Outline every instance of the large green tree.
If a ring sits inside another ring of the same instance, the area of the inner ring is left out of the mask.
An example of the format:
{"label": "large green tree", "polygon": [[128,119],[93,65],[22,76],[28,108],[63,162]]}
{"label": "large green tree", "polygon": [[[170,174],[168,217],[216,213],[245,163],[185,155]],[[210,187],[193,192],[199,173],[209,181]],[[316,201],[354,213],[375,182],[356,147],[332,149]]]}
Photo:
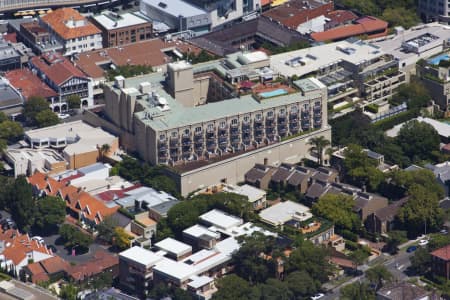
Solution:
{"label": "large green tree", "polygon": [[46,233],[51,233],[55,231],[59,225],[63,223],[66,215],[66,206],[65,201],[58,197],[47,196],[37,201],[37,208],[34,225],[40,230]]}
{"label": "large green tree", "polygon": [[252,295],[253,293],[253,289],[248,282],[235,274],[231,274],[220,278],[217,282],[218,291],[213,295],[212,300],[235,300],[237,299],[242,300],[247,300],[254,299]]}
{"label": "large green tree", "polygon": [[417,274],[422,275],[426,274],[429,270],[431,266],[431,260],[432,260],[429,250],[421,247],[415,251],[414,255],[410,257],[411,265],[411,270],[412,270]]}
{"label": "large green tree", "polygon": [[81,99],[79,95],[73,94],[67,98],[67,102],[69,109],[79,109],[81,106]]}
{"label": "large green tree", "polygon": [[38,112],[35,116],[35,123],[39,128],[51,126],[58,124],[60,121],[57,115],[49,109],[48,110],[44,110],[40,112]]}
{"label": "large green tree", "polygon": [[393,8],[388,8],[384,11],[382,15],[382,19],[388,22],[390,27],[401,26],[407,29],[418,24],[420,20],[418,16],[414,10],[409,8],[403,7],[395,7]]}
{"label": "large green tree", "polygon": [[49,102],[44,98],[39,96],[32,96],[28,98],[24,105],[23,112],[24,116],[29,123],[33,125],[36,123],[36,115],[40,112],[47,110],[50,110]]}
{"label": "large green tree", "polygon": [[361,282],[357,281],[357,282],[344,286],[340,291],[340,299],[343,300],[362,300],[360,299],[369,300],[375,300],[375,295],[373,290],[369,286],[366,282]]}
{"label": "large green tree", "polygon": [[354,202],[353,198],[350,196],[342,194],[327,194],[319,199],[317,203],[313,205],[312,210],[314,215],[322,217],[331,221],[335,224],[337,228],[350,230],[359,228],[360,221],[357,215],[353,212]]}
{"label": "large green tree", "polygon": [[443,220],[443,212],[439,205],[439,199],[436,193],[420,185],[413,185],[408,189],[409,199],[405,205],[399,211],[398,217],[402,225],[408,232],[410,236],[414,236],[424,232],[425,231],[430,232],[438,229],[441,227]]}
{"label": "large green tree", "polygon": [[384,284],[392,281],[393,280],[393,276],[389,271],[384,265],[379,265],[369,269],[365,272],[366,276],[370,283],[374,286],[376,290],[380,289]]}
{"label": "large green tree", "polygon": [[430,154],[434,151],[439,150],[440,139],[439,135],[435,129],[430,125],[424,122],[420,122],[416,120],[413,120],[408,122],[402,126],[396,139],[398,144],[403,150],[406,156],[413,162],[417,162],[423,160],[430,159]]}
{"label": "large green tree", "polygon": [[19,176],[11,185],[7,187],[2,187],[7,190],[8,200],[7,204],[11,213],[12,218],[16,223],[19,229],[27,233],[31,227],[34,223],[35,209],[35,205],[33,197],[32,186],[29,184],[24,176]]}
{"label": "large green tree", "polygon": [[0,122],[0,139],[2,139],[7,140],[12,142],[18,140],[23,134],[23,128],[20,124],[20,123],[8,120],[4,120],[6,121]]}
{"label": "large green tree", "polygon": [[76,248],[82,251],[86,251],[89,247],[93,240],[91,236],[82,232],[81,230],[71,225],[67,224],[63,224],[59,230],[59,234],[65,243],[65,247],[69,249],[77,247]]}

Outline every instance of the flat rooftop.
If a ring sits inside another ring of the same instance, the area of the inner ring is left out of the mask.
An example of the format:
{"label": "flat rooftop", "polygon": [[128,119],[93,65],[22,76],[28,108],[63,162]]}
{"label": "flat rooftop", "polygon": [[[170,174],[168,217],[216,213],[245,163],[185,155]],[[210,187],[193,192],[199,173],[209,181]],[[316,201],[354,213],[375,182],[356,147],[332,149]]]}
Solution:
{"label": "flat rooftop", "polygon": [[340,42],[326,44],[309,48],[297,50],[271,56],[270,61],[270,67],[277,73],[290,77],[294,75],[303,76],[316,71],[326,66],[335,64],[341,61],[346,61],[356,65],[381,56],[385,54],[382,50],[375,46],[362,41],[351,42],[347,41],[338,41]]}
{"label": "flat rooftop", "polygon": [[303,221],[309,219],[313,216],[310,212],[309,208],[303,205],[290,201],[281,202],[272,206],[261,211],[259,215],[262,221],[266,222],[274,226],[282,225],[288,221],[294,218]]}
{"label": "flat rooftop", "polygon": [[142,0],[143,4],[150,5],[168,14],[177,18],[180,16],[185,17],[191,17],[207,13],[205,11],[184,1],[180,0]]}
{"label": "flat rooftop", "polygon": [[228,192],[238,194],[247,197],[249,202],[253,203],[254,202],[266,196],[267,193],[263,190],[252,186],[247,184],[240,186],[233,187],[235,186],[226,186],[224,189],[225,192]]}
{"label": "flat rooftop", "polygon": [[127,13],[118,15],[110,12],[106,12],[99,15],[93,16],[93,19],[107,30],[111,30],[123,28],[131,26],[140,25],[144,24],[149,23],[149,21],[132,13]]}
{"label": "flat rooftop", "polygon": [[202,236],[211,238],[215,239],[219,239],[220,238],[220,234],[205,227],[200,225],[196,224],[184,230],[183,229],[183,233],[189,235],[193,237],[198,238],[202,237]]}
{"label": "flat rooftop", "polygon": [[219,228],[226,229],[241,225],[244,221],[242,219],[228,214],[217,209],[215,209],[199,216],[199,219],[203,221],[212,226],[218,227]]}
{"label": "flat rooftop", "polygon": [[405,52],[402,45],[405,41],[413,41],[421,36],[428,34],[436,36],[440,39],[435,41],[436,45],[442,47],[442,43],[447,41],[450,37],[450,27],[448,26],[436,23],[428,24],[417,26],[407,30],[404,30],[397,34],[386,37],[387,38],[377,39],[371,43],[376,46],[377,46],[384,52],[392,55],[400,60],[404,60],[409,58],[414,60],[413,63],[414,63],[422,57],[418,57],[417,53],[411,52]]}
{"label": "flat rooftop", "polygon": [[178,256],[181,256],[186,254],[192,252],[192,247],[189,245],[169,237],[155,244],[156,247],[160,250],[166,251],[167,252],[172,253]]}
{"label": "flat rooftop", "polygon": [[[135,113],[136,117],[156,130],[161,131],[187,126],[194,124],[211,121],[230,116],[240,115],[272,108],[277,106],[286,105],[321,97],[321,91],[313,92],[307,96],[303,96],[300,92],[265,99],[261,101],[256,100],[252,95],[245,95],[238,98],[234,98],[193,107],[185,107],[166,92],[163,87],[164,75],[159,73],[151,74],[125,79],[125,87],[124,92],[131,95],[142,96],[140,102],[145,109],[141,112]],[[152,84],[152,90],[162,98],[166,99],[169,110],[163,111],[158,107],[152,107],[148,100],[148,95],[142,95],[139,91],[139,83],[148,82]],[[204,71],[212,71],[220,64],[216,61],[207,63],[194,65],[194,73]],[[111,83],[107,83],[117,94],[121,91]],[[302,80],[311,81],[308,78]]]}
{"label": "flat rooftop", "polygon": [[125,258],[129,260],[146,266],[147,267],[151,266],[155,264],[163,259],[161,256],[157,255],[153,252],[138,246],[134,246],[134,247],[128,249],[124,251],[119,254],[119,257]]}

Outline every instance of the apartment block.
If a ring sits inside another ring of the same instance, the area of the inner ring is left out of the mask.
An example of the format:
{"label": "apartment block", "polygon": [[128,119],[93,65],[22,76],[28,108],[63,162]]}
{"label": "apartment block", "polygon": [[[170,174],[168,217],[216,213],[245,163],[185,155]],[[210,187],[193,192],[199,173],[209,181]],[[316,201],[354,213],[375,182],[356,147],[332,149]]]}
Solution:
{"label": "apartment block", "polygon": [[91,18],[92,22],[102,31],[102,40],[104,48],[120,46],[137,42],[151,39],[153,35],[152,23],[144,18],[132,13],[119,14],[112,12],[108,12],[96,15]]}

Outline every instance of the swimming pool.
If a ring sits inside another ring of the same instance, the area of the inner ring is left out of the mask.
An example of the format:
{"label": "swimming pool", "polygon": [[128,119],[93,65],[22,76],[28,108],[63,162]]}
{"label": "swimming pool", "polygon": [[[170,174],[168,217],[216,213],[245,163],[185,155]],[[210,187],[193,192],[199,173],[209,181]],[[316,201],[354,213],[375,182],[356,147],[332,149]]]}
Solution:
{"label": "swimming pool", "polygon": [[445,60],[450,60],[450,58],[448,54],[442,54],[440,55],[439,55],[428,60],[428,63],[435,65],[439,65],[440,61]]}
{"label": "swimming pool", "polygon": [[259,93],[259,96],[263,98],[268,98],[272,97],[277,96],[288,94],[288,91],[285,89],[280,88],[272,91]]}

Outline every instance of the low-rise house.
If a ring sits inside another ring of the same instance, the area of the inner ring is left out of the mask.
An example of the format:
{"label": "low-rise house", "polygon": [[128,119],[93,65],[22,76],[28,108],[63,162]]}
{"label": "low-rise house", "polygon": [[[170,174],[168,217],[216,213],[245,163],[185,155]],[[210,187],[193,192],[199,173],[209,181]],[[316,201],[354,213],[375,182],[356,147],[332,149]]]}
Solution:
{"label": "low-rise house", "polygon": [[93,88],[91,79],[87,77],[84,73],[72,64],[68,59],[57,53],[49,52],[51,53],[45,53],[40,56],[33,57],[29,62],[31,69],[37,73],[47,85],[51,87],[58,95],[50,105],[53,111],[58,112],[63,111],[67,111],[69,108],[67,100],[71,95],[79,96],[81,100],[81,107],[93,106]]}
{"label": "low-rise house", "polygon": [[113,279],[117,277],[119,273],[119,259],[117,255],[107,252],[103,250],[97,250],[97,251],[90,260],[75,265],[70,267],[67,271],[67,277],[72,280],[78,283],[86,282],[94,279],[102,274],[106,273],[110,274]]}
{"label": "low-rise house", "polygon": [[435,274],[441,276],[447,279],[447,280],[450,279],[450,245],[447,245],[443,247],[433,251],[431,254],[432,260],[431,269],[434,275]]}
{"label": "low-rise house", "polygon": [[252,185],[264,190],[267,190],[273,174],[276,170],[276,168],[269,166],[265,164],[254,164],[256,165],[245,174],[245,182]]}
{"label": "low-rise house", "polygon": [[359,192],[356,197],[354,206],[353,211],[357,213],[360,218],[364,223],[368,216],[378,210],[387,206],[388,204],[388,199],[384,197],[374,194]]}
{"label": "low-rise house", "polygon": [[291,220],[296,220],[302,222],[312,218],[312,214],[309,208],[301,204],[290,201],[285,202],[281,202],[263,210],[259,214],[262,221],[273,226],[282,226],[286,223]]}
{"label": "low-rise house", "polygon": [[3,269],[9,270],[13,270],[16,274],[20,274],[21,269],[30,263],[39,262],[53,256],[52,251],[48,249],[45,244],[33,239],[27,234],[21,234],[18,230],[10,229],[5,231],[0,232],[0,255],[2,258],[0,265]]}
{"label": "low-rise house", "polygon": [[23,274],[20,276],[26,281],[30,281],[36,284],[42,282],[55,281],[65,276],[66,272],[70,269],[70,264],[59,256],[54,256],[25,266],[22,270]]}
{"label": "low-rise house", "polygon": [[224,186],[223,191],[225,192],[229,192],[244,196],[248,198],[248,202],[252,203],[252,208],[255,210],[259,210],[265,208],[267,203],[266,204],[266,199],[267,193],[263,190],[247,184],[245,184],[237,187],[229,185]]}
{"label": "low-rise house", "polygon": [[0,78],[0,91],[1,89],[0,98],[0,111],[8,115],[12,115],[12,116],[20,114],[22,111],[24,101],[23,97],[17,89],[13,86],[12,86],[8,80],[4,78]]}
{"label": "low-rise house", "polygon": [[185,229],[182,233],[184,241],[192,246],[193,246],[194,250],[205,249],[210,249],[214,247],[220,238],[220,234],[205,227],[197,224]]}
{"label": "low-rise house", "polygon": [[[384,155],[380,154],[369,149],[365,149],[363,150],[367,155],[367,156],[376,162],[376,165],[379,170],[386,173],[387,172],[391,171],[394,169],[398,169],[398,165],[390,165],[384,162]],[[345,152],[347,149],[347,147],[344,147],[332,153],[331,162],[332,166],[339,170],[343,170],[344,163],[345,157]]]}
{"label": "low-rise house", "polygon": [[400,299],[405,300],[424,300],[441,299],[435,296],[432,292],[428,291],[423,288],[411,283],[407,282],[400,282],[393,284],[389,284],[383,287],[377,291],[376,298],[378,300],[396,300]]}
{"label": "low-rise house", "polygon": [[288,179],[287,183],[288,189],[296,190],[297,191],[303,194],[307,191],[310,181],[311,176],[314,174],[314,170],[300,166],[296,166]]}
{"label": "low-rise house", "polygon": [[149,207],[149,217],[157,221],[157,222],[163,218],[166,218],[169,210],[174,206],[180,202],[179,200],[173,199],[172,200],[160,203],[156,205]]}
{"label": "low-rise house", "polygon": [[16,90],[20,92],[25,101],[33,96],[37,96],[45,98],[49,103],[53,103],[59,97],[57,93],[44,82],[40,80],[38,76],[28,69],[22,68],[24,69],[17,69],[9,71],[5,73],[5,77],[9,82]]}
{"label": "low-rise house", "polygon": [[0,69],[1,71],[5,71],[22,68],[21,67],[21,57],[17,50],[15,50],[13,46],[8,42],[2,38],[0,38]]}
{"label": "low-rise house", "polygon": [[448,161],[446,162],[434,165],[428,164],[425,167],[430,170],[435,174],[437,182],[441,185],[444,190],[446,196],[449,196],[450,180],[450,162]]}
{"label": "low-rise house", "polygon": [[379,209],[367,217],[365,224],[368,231],[379,234],[386,234],[393,229],[395,224],[395,220],[402,206],[407,202],[408,198],[406,197],[392,203],[385,207]]}
{"label": "low-rise house", "polygon": [[192,255],[192,246],[186,244],[169,237],[159,242],[154,245],[158,250],[166,252],[165,256],[171,259],[178,261],[182,260],[187,257],[191,255]]}
{"label": "low-rise house", "polygon": [[282,163],[276,170],[273,174],[271,178],[271,185],[275,190],[280,189],[282,189],[286,187],[288,179],[294,169],[294,166],[290,164]]}

